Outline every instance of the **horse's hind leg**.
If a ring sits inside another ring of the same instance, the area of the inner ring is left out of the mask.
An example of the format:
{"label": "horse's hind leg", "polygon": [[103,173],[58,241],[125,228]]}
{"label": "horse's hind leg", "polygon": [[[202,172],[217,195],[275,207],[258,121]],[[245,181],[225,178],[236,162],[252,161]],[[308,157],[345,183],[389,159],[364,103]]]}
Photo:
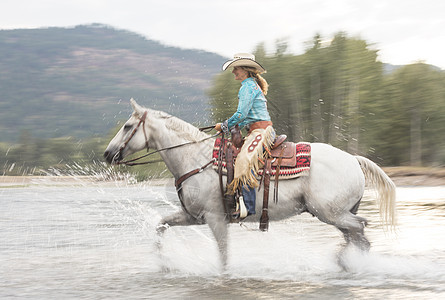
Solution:
{"label": "horse's hind leg", "polygon": [[[354,216],[352,216],[355,220],[359,222],[359,226],[355,226],[346,228],[338,228],[343,233],[346,240],[348,244],[351,243],[355,244],[360,250],[368,251],[370,247],[370,244],[364,234],[364,227],[368,224],[366,219],[356,215],[360,204],[361,198],[352,208],[350,211]],[[355,223],[357,222],[352,222]]]}
{"label": "horse's hind leg", "polygon": [[347,243],[347,246],[351,244],[364,251],[368,251],[370,247],[370,243],[365,236],[364,229],[367,224],[367,220],[366,219],[356,215],[360,202],[360,200],[348,210],[341,209],[337,206],[330,210],[324,210],[321,208],[312,212],[315,215],[322,221],[328,224],[334,225],[337,228],[342,232]]}
{"label": "horse's hind leg", "polygon": [[359,249],[364,252],[368,252],[370,248],[370,244],[368,240],[364,234],[364,228],[367,223],[366,219],[352,214],[353,213],[347,212],[341,219],[341,221],[334,225],[342,232],[346,241],[346,245],[342,248],[338,254],[337,259],[339,266],[343,268],[343,270],[348,271],[348,266],[345,260],[345,252],[349,245],[355,245]]}
{"label": "horse's hind leg", "polygon": [[348,211],[334,224],[344,235],[347,245],[352,244],[359,248],[360,250],[365,251],[369,251],[370,248],[370,244],[364,233],[364,229],[367,223],[367,219],[354,215]]}

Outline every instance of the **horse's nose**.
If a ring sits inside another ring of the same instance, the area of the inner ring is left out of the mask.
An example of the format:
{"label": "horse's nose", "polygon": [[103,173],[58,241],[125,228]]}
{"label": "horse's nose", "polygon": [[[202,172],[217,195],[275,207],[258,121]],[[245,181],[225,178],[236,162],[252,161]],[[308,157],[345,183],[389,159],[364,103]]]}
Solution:
{"label": "horse's nose", "polygon": [[104,158],[105,158],[107,162],[111,164],[113,160],[113,156],[110,151],[109,152],[108,150],[104,152]]}
{"label": "horse's nose", "polygon": [[121,161],[123,159],[122,152],[120,151],[113,151],[107,150],[104,152],[104,156],[107,162],[111,164]]}

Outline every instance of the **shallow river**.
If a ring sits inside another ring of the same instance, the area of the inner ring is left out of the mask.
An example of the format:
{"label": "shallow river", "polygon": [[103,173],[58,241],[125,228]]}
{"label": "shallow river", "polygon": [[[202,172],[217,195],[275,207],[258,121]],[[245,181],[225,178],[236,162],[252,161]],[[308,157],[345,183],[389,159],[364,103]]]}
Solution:
{"label": "shallow river", "polygon": [[377,210],[371,192],[367,192],[358,213],[370,221],[366,233],[373,246],[369,254],[362,254],[353,250],[347,252],[345,260],[350,271],[343,271],[337,264],[337,254],[343,243],[343,238],[337,230],[306,214],[271,224],[268,233],[258,232],[256,223],[230,225],[229,265],[225,272],[221,274],[216,245],[206,225],[200,226],[170,228],[161,240],[162,251],[156,247],[155,227],[160,218],[178,209],[179,204],[173,187],[163,186],[83,183],[78,185],[51,186],[43,184],[26,187],[0,188],[0,299],[270,299],[445,299],[445,187],[399,187],[397,193],[399,226],[395,233],[384,232],[380,224]]}

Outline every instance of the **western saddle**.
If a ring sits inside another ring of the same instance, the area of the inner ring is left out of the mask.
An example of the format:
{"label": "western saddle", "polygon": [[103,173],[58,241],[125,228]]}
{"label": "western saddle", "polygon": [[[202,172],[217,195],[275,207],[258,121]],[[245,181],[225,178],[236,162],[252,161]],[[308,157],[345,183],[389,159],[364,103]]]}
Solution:
{"label": "western saddle", "polygon": [[[260,191],[262,183],[264,186],[264,194],[262,211],[259,228],[262,231],[268,231],[269,216],[268,215],[269,189],[272,171],[273,166],[275,169],[274,200],[275,204],[278,200],[278,186],[280,170],[281,166],[291,167],[296,165],[296,150],[295,143],[290,142],[286,142],[287,135],[279,135],[274,141],[270,151],[265,150],[265,158],[262,162],[263,167],[259,187]],[[239,222],[239,218],[233,218],[232,214],[236,209],[236,205],[241,194],[241,190],[236,191],[234,194],[226,193],[223,186],[222,175],[222,161],[225,160],[227,169],[227,185],[233,181],[234,175],[234,166],[237,155],[244,142],[238,126],[231,130],[231,140],[224,141],[224,136],[220,148],[218,158],[218,170],[220,181],[220,185],[221,191],[225,198],[226,211],[229,213],[231,222]]]}

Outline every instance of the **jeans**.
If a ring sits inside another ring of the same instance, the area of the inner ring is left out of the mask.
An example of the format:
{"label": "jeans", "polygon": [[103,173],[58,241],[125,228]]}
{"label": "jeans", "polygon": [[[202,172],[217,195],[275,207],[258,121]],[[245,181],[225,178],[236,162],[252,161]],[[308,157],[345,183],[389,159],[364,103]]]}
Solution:
{"label": "jeans", "polygon": [[[242,187],[242,192],[245,205],[248,212],[248,215],[252,215],[255,214],[255,213],[256,194],[255,187],[251,187],[247,185],[246,185]],[[272,135],[272,139],[274,140],[276,136],[276,134],[274,130],[273,129]],[[264,147],[263,146],[263,151],[265,151]]]}
{"label": "jeans", "polygon": [[248,215],[252,215],[255,214],[255,210],[256,194],[255,187],[251,187],[247,185],[245,185],[244,187],[243,185],[242,191],[244,203],[248,212]]}

